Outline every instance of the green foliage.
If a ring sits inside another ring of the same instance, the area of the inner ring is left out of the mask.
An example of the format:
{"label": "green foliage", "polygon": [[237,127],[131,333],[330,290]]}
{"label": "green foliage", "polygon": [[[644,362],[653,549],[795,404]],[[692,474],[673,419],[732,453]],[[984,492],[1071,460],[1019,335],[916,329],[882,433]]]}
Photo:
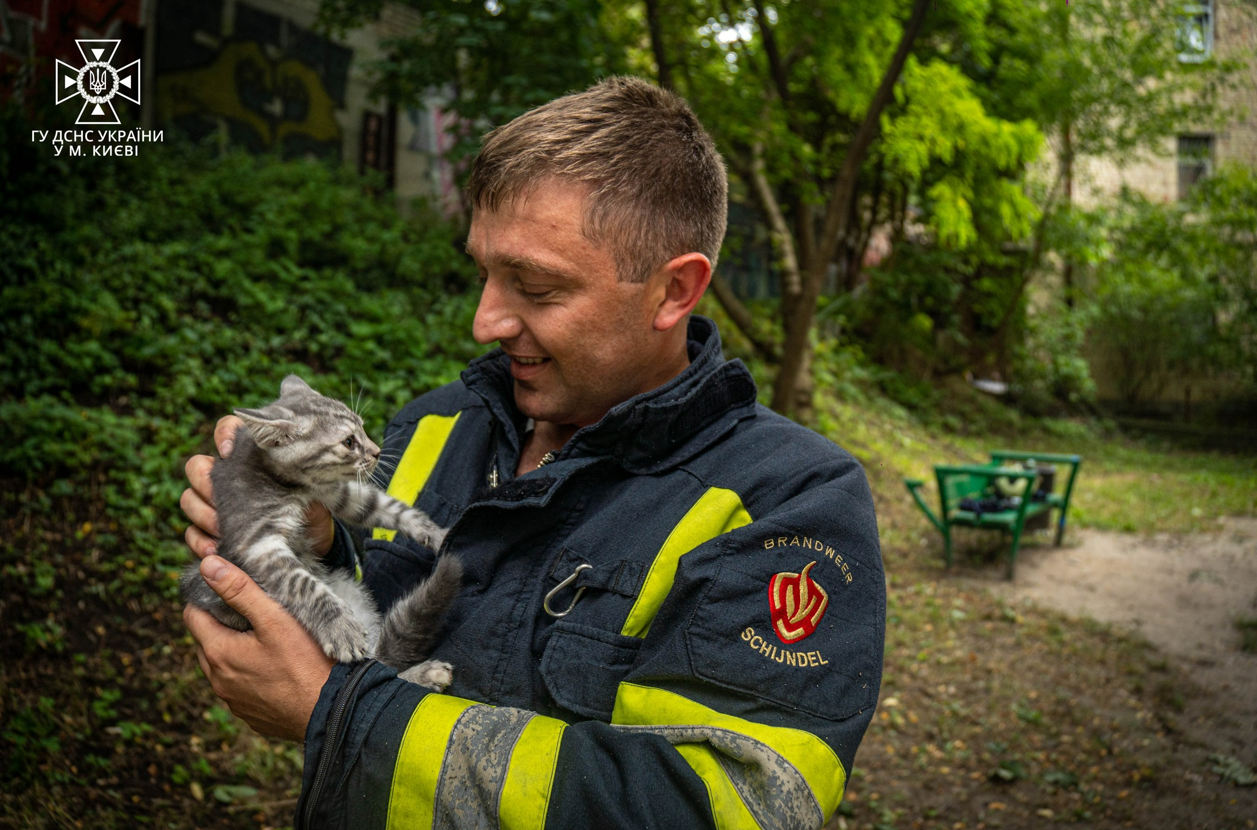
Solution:
{"label": "green foliage", "polygon": [[924,198],[925,218],[936,230],[939,244],[948,248],[965,249],[980,241],[990,248],[997,248],[1004,240],[1027,238],[1039,213],[1018,181],[1026,166],[1036,158],[1043,138],[1035,124],[1027,118],[1015,123],[988,114],[976,92],[976,84],[957,67],[937,60],[924,65],[911,56],[895,93],[901,109],[896,115],[883,117],[883,151],[887,173],[906,182],[917,183]]}
{"label": "green foliage", "polygon": [[40,697],[35,706],[25,707],[7,717],[0,738],[6,745],[8,759],[6,778],[17,785],[34,777],[37,766],[50,760],[61,752],[61,728],[53,698]]}
{"label": "green foliage", "polygon": [[1234,757],[1219,753],[1211,753],[1208,758],[1212,765],[1211,768],[1213,772],[1221,776],[1223,780],[1238,786],[1252,786],[1257,785],[1257,775],[1251,767]]}
{"label": "green foliage", "polygon": [[378,436],[384,419],[416,394],[450,381],[479,349],[468,337],[475,301],[470,272],[450,224],[420,209],[410,222],[350,173],[318,163],[232,154],[218,159],[191,148],[174,147],[139,160],[70,170],[50,160],[22,156],[28,140],[15,113],[7,110],[0,119],[6,198],[0,212],[0,411],[8,435],[0,448],[0,477],[35,484],[33,509],[48,509],[50,498],[96,496],[121,530],[95,539],[108,553],[98,566],[121,588],[148,593],[156,576],[182,561],[178,501],[186,457],[205,448],[214,420],[237,407],[272,400],[285,373],[298,372],[327,394],[347,400],[365,386],[374,405],[365,414],[369,430]]}
{"label": "green foliage", "polygon": [[1257,618],[1246,617],[1235,621],[1234,625],[1241,636],[1241,650],[1250,653],[1257,653]]}
{"label": "green foliage", "polygon": [[[462,118],[453,152],[456,158],[470,155],[477,147],[482,133],[558,96],[586,87],[599,77],[621,71],[623,52],[612,44],[600,23],[604,4],[598,0],[492,0],[486,3],[469,0],[406,0],[423,17],[416,33],[381,43],[388,56],[367,66],[375,79],[377,93],[403,105],[422,106],[426,97],[435,93],[447,98],[441,106]],[[384,5],[383,0],[323,0],[319,9],[322,23],[334,29],[345,29],[375,19]]]}
{"label": "green foliage", "polygon": [[1013,374],[1018,404],[1032,414],[1050,414],[1061,401],[1075,407],[1089,404],[1094,400],[1096,388],[1084,350],[1088,328],[1094,316],[1094,306],[1071,310],[1060,304],[1054,304],[1026,317],[1024,340],[1016,347]]}
{"label": "green foliage", "polygon": [[1077,221],[1085,230],[1074,234],[1069,252],[1088,264],[1084,274],[1093,306],[1092,332],[1098,343],[1117,360],[1119,393],[1130,404],[1156,396],[1169,376],[1233,372],[1252,382],[1257,351],[1257,257],[1252,249],[1251,234],[1257,220],[1257,174],[1246,168],[1229,166],[1203,181],[1184,204],[1158,204],[1125,190],[1114,206],[1078,214]]}

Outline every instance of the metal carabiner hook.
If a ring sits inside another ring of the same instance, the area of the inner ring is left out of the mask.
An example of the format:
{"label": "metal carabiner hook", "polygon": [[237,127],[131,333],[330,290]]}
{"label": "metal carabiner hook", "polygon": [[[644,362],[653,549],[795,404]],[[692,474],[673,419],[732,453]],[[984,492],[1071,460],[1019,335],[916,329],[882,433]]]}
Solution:
{"label": "metal carabiner hook", "polygon": [[594,568],[589,564],[582,564],[577,566],[574,572],[549,591],[543,600],[543,607],[546,613],[555,618],[562,618],[573,610],[587,586],[579,587],[568,608],[561,612],[556,612],[550,608],[550,602],[556,594],[576,580],[579,574],[584,570]]}

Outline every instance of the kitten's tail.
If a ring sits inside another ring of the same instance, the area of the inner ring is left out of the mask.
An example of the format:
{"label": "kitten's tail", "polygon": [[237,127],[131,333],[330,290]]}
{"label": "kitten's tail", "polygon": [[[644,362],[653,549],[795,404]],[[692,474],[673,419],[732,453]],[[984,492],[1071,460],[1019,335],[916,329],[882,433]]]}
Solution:
{"label": "kitten's tail", "polygon": [[396,603],[389,611],[381,627],[381,631],[375,657],[387,665],[402,670],[421,662],[430,654],[442,629],[443,619],[460,590],[463,574],[461,563],[451,555],[439,556],[429,578]]}

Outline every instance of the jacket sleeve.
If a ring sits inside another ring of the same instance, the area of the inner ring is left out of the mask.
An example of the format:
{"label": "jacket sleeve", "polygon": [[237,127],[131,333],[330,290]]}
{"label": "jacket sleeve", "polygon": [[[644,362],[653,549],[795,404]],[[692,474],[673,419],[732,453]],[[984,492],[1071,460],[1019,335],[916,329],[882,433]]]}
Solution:
{"label": "jacket sleeve", "polygon": [[[610,721],[572,721],[438,694],[398,680],[393,671],[377,664],[334,669],[308,727],[305,778],[296,827],[411,828],[539,828],[613,827],[820,828],[839,805],[855,753],[878,699],[884,639],[885,587],[871,497],[862,472],[853,462],[843,475],[803,474],[796,494],[762,516],[751,517],[736,496],[701,498],[653,562],[616,646],[634,655],[619,676]],[[587,664],[589,673],[618,670],[602,661]]]}

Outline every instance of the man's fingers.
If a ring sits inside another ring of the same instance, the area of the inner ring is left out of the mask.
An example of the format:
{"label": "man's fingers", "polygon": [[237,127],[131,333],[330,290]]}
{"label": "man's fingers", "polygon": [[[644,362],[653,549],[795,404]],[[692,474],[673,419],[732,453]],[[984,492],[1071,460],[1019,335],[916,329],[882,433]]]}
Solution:
{"label": "man's fingers", "polygon": [[306,519],[307,527],[306,534],[311,543],[314,555],[321,558],[329,552],[333,544],[335,531],[330,512],[322,503],[316,501],[309,504],[306,511]]}
{"label": "man's fingers", "polygon": [[201,661],[202,670],[210,677],[209,666],[202,645],[212,642],[224,634],[233,634],[237,633],[218,622],[214,617],[205,610],[189,604],[184,606],[183,617],[184,622],[197,644],[198,657]]}
{"label": "man's fingers", "polygon": [[234,446],[234,437],[238,427],[243,423],[240,418],[234,415],[229,415],[222,418],[217,422],[214,434],[214,442],[221,456],[225,458],[229,456]]}
{"label": "man's fingers", "polygon": [[216,537],[219,533],[216,508],[192,488],[186,488],[180,498],[180,507],[188,518],[197,527],[207,535]]}
{"label": "man's fingers", "polygon": [[190,525],[185,531],[185,541],[188,546],[197,557],[202,559],[217,552],[217,539],[206,534],[194,525]]}
{"label": "man's fingers", "polygon": [[214,504],[212,479],[211,475],[213,466],[215,462],[211,456],[203,455],[196,455],[191,457],[185,465],[185,474],[193,490],[206,502],[212,507]]}
{"label": "man's fingers", "polygon": [[260,634],[265,627],[267,620],[277,612],[285,613],[282,607],[273,599],[243,571],[219,556],[209,556],[202,560],[200,570],[208,585],[231,607],[247,619]]}
{"label": "man's fingers", "polygon": [[202,648],[199,643],[195,646],[198,662],[205,677],[211,680],[212,684],[212,677],[208,660]]}

